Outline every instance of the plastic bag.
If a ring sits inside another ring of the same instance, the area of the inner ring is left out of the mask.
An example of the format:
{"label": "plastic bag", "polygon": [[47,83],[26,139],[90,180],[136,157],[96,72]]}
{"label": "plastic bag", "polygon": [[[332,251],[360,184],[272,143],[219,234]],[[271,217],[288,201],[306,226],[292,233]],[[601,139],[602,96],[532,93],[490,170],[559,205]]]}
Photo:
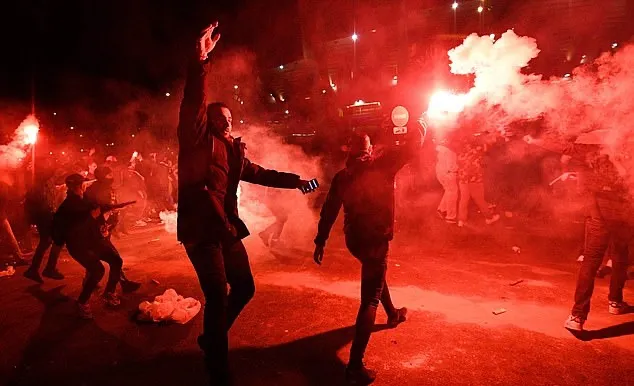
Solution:
{"label": "plastic bag", "polygon": [[153,302],[144,301],[139,306],[139,320],[158,322],[173,322],[181,324],[185,324],[195,317],[201,309],[201,303],[197,300],[191,297],[187,298],[177,294],[174,289],[168,289],[161,295],[156,296]]}

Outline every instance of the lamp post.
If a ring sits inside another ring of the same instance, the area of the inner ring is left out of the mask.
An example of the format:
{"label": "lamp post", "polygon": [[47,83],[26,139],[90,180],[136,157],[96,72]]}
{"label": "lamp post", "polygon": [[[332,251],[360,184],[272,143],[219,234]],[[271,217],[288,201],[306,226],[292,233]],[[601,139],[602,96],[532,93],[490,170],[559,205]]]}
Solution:
{"label": "lamp post", "polygon": [[454,1],[452,5],[453,14],[454,24],[454,33],[458,32],[457,31],[457,24],[456,15],[456,11],[458,7],[458,5],[457,1]]}

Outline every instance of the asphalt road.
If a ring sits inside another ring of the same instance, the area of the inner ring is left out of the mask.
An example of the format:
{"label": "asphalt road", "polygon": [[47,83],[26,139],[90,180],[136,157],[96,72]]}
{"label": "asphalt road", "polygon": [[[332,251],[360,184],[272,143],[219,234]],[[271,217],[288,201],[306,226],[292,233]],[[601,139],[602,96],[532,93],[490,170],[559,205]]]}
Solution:
{"label": "asphalt road", "polygon": [[[395,304],[410,308],[409,321],[390,331],[379,325],[370,342],[366,358],[367,366],[378,371],[377,385],[634,385],[634,315],[610,316],[607,311],[607,279],[598,279],[586,334],[577,338],[562,327],[571,305],[577,267],[575,260],[581,235],[581,224],[514,224],[507,220],[491,227],[449,228],[430,219],[426,224],[401,224],[417,232],[399,232],[391,246],[388,280]],[[174,236],[156,225],[135,230],[133,234],[115,242],[124,257],[127,276],[144,283],[140,291],[124,298],[119,310],[106,309],[97,295],[92,299],[95,321],[77,321],[73,308],[84,271],[64,253],[59,269],[68,277],[60,282],[49,280],[40,287],[22,276],[23,267],[12,277],[0,277],[0,385],[206,385],[206,377],[196,339],[202,327],[202,314],[183,326],[136,323],[133,317],[139,303],[173,287],[181,294],[203,300],[194,271]],[[328,246],[323,267],[312,264],[310,239],[298,239],[269,251],[255,235],[246,240],[256,280],[257,292],[230,333],[231,357],[237,385],[343,385],[343,371],[350,345],[359,296],[359,265],[344,249],[339,226]],[[631,281],[625,297],[634,300]],[[377,323],[385,323],[385,314],[380,310]],[[507,311],[496,316],[493,311],[501,308]]]}

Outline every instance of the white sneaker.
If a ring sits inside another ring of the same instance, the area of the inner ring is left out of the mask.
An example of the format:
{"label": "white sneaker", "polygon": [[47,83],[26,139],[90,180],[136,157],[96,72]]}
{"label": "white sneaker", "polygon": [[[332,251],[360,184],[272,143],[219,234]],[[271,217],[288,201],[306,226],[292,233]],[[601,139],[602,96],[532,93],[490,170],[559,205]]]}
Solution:
{"label": "white sneaker", "polygon": [[574,331],[583,331],[583,326],[585,322],[585,319],[581,319],[583,318],[577,316],[569,315],[569,316],[565,322],[564,327],[569,330]]}
{"label": "white sneaker", "polygon": [[496,222],[500,219],[500,215],[499,214],[495,214],[490,218],[485,220],[486,224],[489,225],[490,225]]}
{"label": "white sneaker", "polygon": [[610,301],[608,307],[608,312],[611,314],[615,315],[619,315],[627,313],[632,311],[632,308],[628,303],[624,302],[618,302]]}

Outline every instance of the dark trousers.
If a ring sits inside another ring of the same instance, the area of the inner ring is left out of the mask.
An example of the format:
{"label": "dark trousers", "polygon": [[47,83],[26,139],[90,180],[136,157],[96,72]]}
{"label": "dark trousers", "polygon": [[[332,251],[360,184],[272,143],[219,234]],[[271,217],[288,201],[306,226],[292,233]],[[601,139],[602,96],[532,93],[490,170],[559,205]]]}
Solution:
{"label": "dark trousers", "polygon": [[376,312],[380,302],[388,315],[392,315],[395,311],[391,298],[386,280],[387,262],[387,256],[390,242],[386,240],[357,240],[352,237],[346,237],[346,244],[349,250],[362,264],[361,281],[361,302],[356,321],[356,330],[350,353],[350,364],[354,366],[361,364],[366,349],[375,323]]}
{"label": "dark trousers", "polygon": [[52,245],[52,218],[47,217],[36,221],[36,225],[39,235],[39,242],[34,253],[30,269],[35,271],[39,271],[41,265],[46,251],[51,247],[47,264],[45,269],[51,271],[55,270],[62,246]]}
{"label": "dark trousers", "polygon": [[586,319],[590,309],[590,303],[593,292],[596,274],[601,265],[605,253],[609,246],[613,248],[612,261],[612,273],[608,301],[623,302],[623,290],[627,277],[627,273],[629,249],[628,245],[633,235],[631,226],[626,223],[618,221],[608,221],[598,218],[590,218],[586,224],[586,239],[584,251],[584,260],[581,264],[575,294],[575,303],[572,309],[572,315]]}
{"label": "dark trousers", "polygon": [[123,261],[116,249],[111,248],[101,240],[97,240],[91,244],[83,242],[76,244],[71,244],[67,245],[68,250],[71,257],[84,267],[87,273],[82,290],[78,299],[79,303],[83,304],[87,303],[98,284],[104,275],[105,271],[102,261],[107,262],[110,268],[108,278],[104,292],[111,293],[115,291],[116,286],[120,279]]}
{"label": "dark trousers", "polygon": [[[199,243],[185,245],[187,254],[197,274],[205,299],[203,333],[199,339],[199,343],[205,354],[206,362],[212,381],[222,382],[228,378],[228,331],[242,310],[254,295],[255,287],[246,250],[241,241],[237,241],[228,246],[218,242]],[[226,291],[229,283],[230,290]]]}

